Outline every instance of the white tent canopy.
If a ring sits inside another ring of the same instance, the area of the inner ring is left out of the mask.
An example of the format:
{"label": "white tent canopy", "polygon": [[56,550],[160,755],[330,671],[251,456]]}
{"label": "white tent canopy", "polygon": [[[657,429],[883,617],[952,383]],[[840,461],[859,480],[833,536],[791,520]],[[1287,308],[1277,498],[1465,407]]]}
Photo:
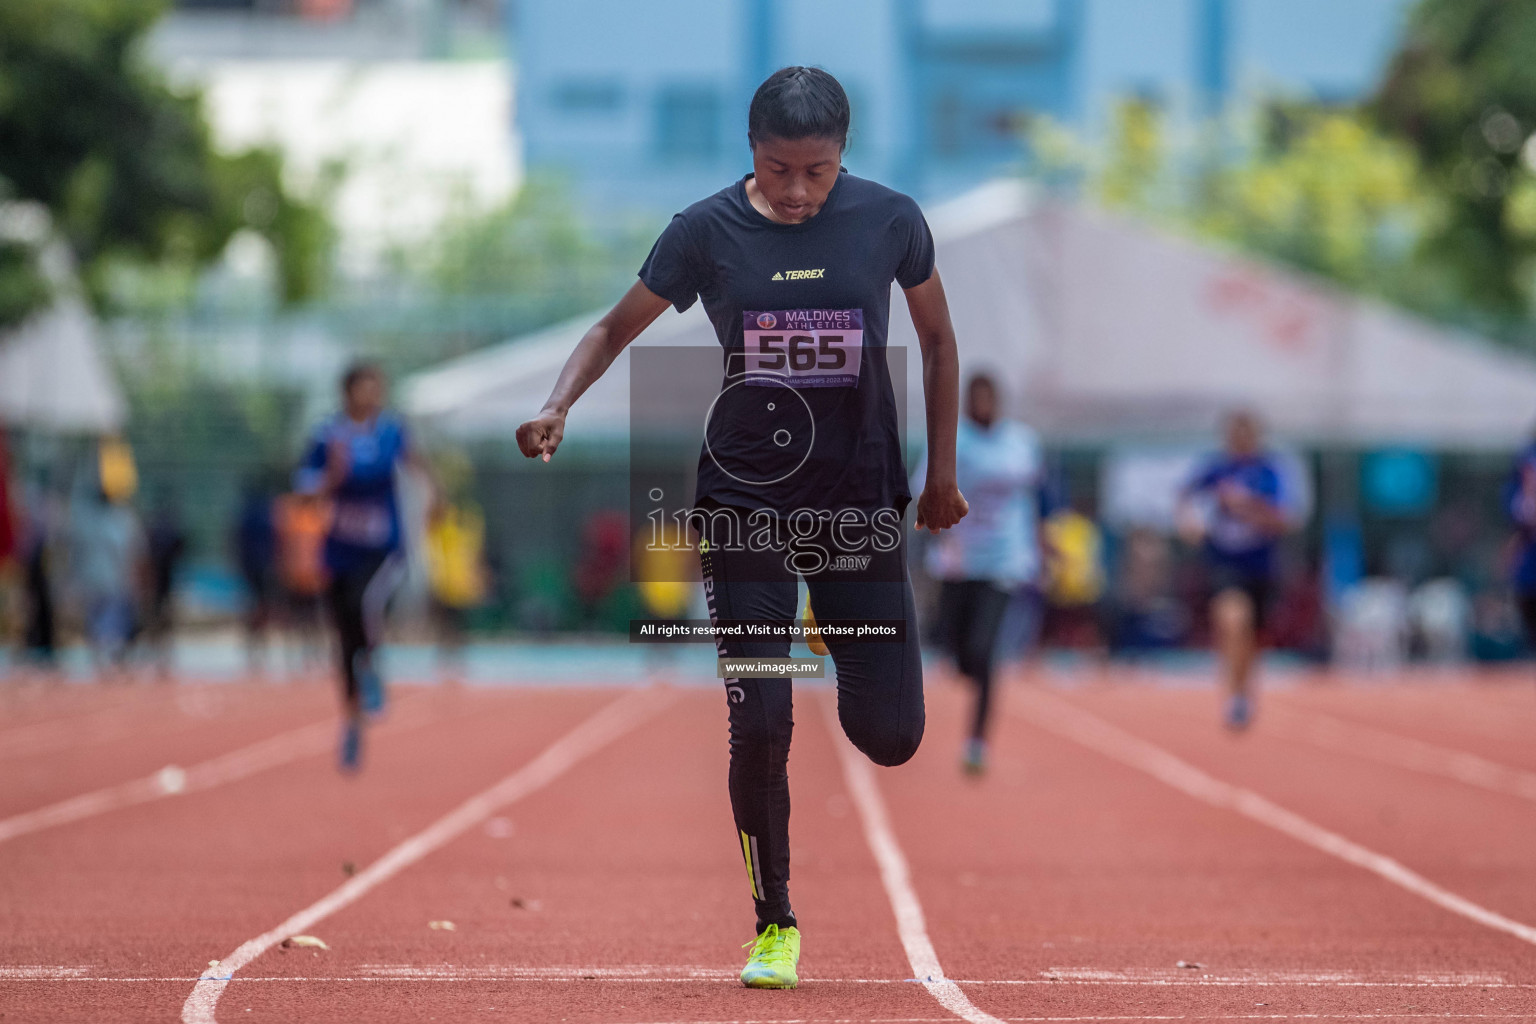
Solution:
{"label": "white tent canopy", "polygon": [[[1536,415],[1536,364],[1483,342],[1416,319],[1374,301],[1345,295],[1311,281],[1128,221],[1076,207],[1033,201],[1023,184],[999,181],[929,211],[965,373],[984,368],[1004,381],[1014,412],[1057,441],[1174,438],[1209,431],[1221,411],[1241,405],[1256,410],[1278,433],[1293,440],[1356,444],[1410,443],[1450,448],[1508,447],[1526,435]],[[419,373],[404,388],[406,410],[453,436],[508,436],[543,403],[566,356],[598,313]],[[628,435],[628,352],[572,409],[566,436],[613,443]],[[667,313],[634,344],[717,348],[711,325],[697,305],[684,314]],[[890,345],[906,347],[909,432],[922,433],[921,360],[902,297],[893,291]]]}
{"label": "white tent canopy", "polygon": [[120,429],[126,420],[126,402],[97,341],[96,323],[80,298],[65,295],[48,308],[0,337],[0,422],[60,433],[112,433]]}

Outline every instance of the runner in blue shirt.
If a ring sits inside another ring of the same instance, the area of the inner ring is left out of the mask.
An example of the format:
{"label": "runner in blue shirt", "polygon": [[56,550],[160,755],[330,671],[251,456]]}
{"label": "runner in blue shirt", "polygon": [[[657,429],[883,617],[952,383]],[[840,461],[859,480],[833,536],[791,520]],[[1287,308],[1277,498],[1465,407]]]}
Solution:
{"label": "runner in blue shirt", "polygon": [[[1290,529],[1280,473],[1271,454],[1264,449],[1259,421],[1249,412],[1236,412],[1226,418],[1224,451],[1207,461],[1185,488],[1181,497],[1180,528],[1187,542],[1200,545],[1207,565],[1210,621],[1229,694],[1225,715],[1226,724],[1235,731],[1248,727],[1252,713],[1251,683],[1263,620],[1274,591],[1276,550],[1279,539]],[[1198,504],[1208,502],[1203,517]]]}
{"label": "runner in blue shirt", "polygon": [[979,775],[985,770],[994,665],[999,633],[1010,599],[1023,587],[1038,583],[1041,561],[1036,524],[1041,463],[1039,440],[1025,424],[999,418],[998,386],[990,376],[977,373],[967,383],[965,413],[957,430],[957,481],[968,501],[968,516],[928,545],[925,562],[930,575],[941,582],[939,606],[941,636],[960,670],[976,687],[976,701],[961,766],[968,774]]}
{"label": "runner in blue shirt", "polygon": [[[886,347],[892,282],[902,287],[923,355],[929,466],[917,503],[916,525],[935,532],[953,526],[967,511],[954,474],[959,361],[928,225],[913,199],[840,168],[850,121],[848,98],[835,78],[820,69],[789,66],[769,76],[752,98],[747,125],[754,172],[678,214],[662,234],[628,294],[577,344],[542,411],[516,432],[524,455],[549,460],[561,442],[569,408],[632,340],[670,306],[682,311],[701,299],[721,344],[724,376],[707,421],[696,492],[703,580],[712,619],[794,621],[800,580],[804,579],[817,620],[897,620],[905,629],[894,642],[824,637],[836,669],[839,720],[854,745],[879,765],[900,765],[916,753],[924,728],[921,658],[901,520],[910,498]],[[789,794],[787,760],[793,726],[789,678],[725,678],[730,724],[729,795],[757,915],[757,934],[740,980],[751,988],[795,988],[801,938],[789,900]],[[720,641],[722,657],[786,657],[788,638]],[[762,525],[768,544],[745,541],[742,528]],[[797,532],[787,546],[778,543],[786,526]]]}
{"label": "runner in blue shirt", "polygon": [[322,495],[331,501],[333,514],[323,553],[329,577],[328,594],[339,642],[345,718],[338,760],[343,771],[354,771],[360,766],[363,717],[383,711],[385,694],[374,653],[381,638],[386,607],[406,568],[402,550],[403,532],[395,472],[404,464],[416,468],[436,492],[425,462],[417,455],[404,422],[385,408],[387,382],[381,369],[368,362],[349,367],[342,379],[343,410],[322,423],[314,432],[295,482],[299,493]]}

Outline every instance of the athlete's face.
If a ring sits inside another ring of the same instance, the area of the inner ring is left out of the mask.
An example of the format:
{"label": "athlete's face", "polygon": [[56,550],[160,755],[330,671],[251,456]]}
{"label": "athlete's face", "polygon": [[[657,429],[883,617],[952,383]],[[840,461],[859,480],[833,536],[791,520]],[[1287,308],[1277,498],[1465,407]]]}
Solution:
{"label": "athlete's face", "polygon": [[758,190],[769,205],[774,219],[786,223],[801,223],[819,212],[838,177],[842,148],[838,140],[824,137],[809,137],[792,140],[769,138],[755,140],[753,146],[754,175]]}
{"label": "athlete's face", "polygon": [[368,420],[378,415],[384,409],[386,393],[386,385],[381,375],[369,373],[362,376],[353,381],[345,396],[346,411],[349,418],[359,421]]}
{"label": "athlete's face", "polygon": [[1257,422],[1250,416],[1243,413],[1229,417],[1225,429],[1225,439],[1228,452],[1235,456],[1242,457],[1254,455],[1259,451],[1261,443],[1261,433]]}
{"label": "athlete's face", "polygon": [[984,428],[990,427],[996,417],[997,400],[996,389],[990,381],[984,378],[977,378],[971,382],[967,394],[967,414],[970,419]]}

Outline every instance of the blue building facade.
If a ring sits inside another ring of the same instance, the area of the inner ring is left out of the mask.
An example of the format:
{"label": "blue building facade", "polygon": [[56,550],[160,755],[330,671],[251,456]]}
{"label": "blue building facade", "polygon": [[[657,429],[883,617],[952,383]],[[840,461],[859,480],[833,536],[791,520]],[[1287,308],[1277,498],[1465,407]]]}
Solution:
{"label": "blue building facade", "polygon": [[1020,165],[1024,127],[1033,116],[1048,115],[1090,138],[1103,130],[1118,99],[1132,95],[1157,103],[1174,119],[1191,119],[1259,95],[1292,95],[1344,102],[1368,92],[1393,48],[1410,0],[659,0],[514,0],[511,27],[517,82],[517,120],[528,168],[564,176],[587,209],[669,212],[714,191],[750,168],[744,116],[752,90],[775,68],[788,64],[817,64],[837,75],[850,93],[855,123],[846,162],[851,171],[881,180],[924,199],[941,198]]}

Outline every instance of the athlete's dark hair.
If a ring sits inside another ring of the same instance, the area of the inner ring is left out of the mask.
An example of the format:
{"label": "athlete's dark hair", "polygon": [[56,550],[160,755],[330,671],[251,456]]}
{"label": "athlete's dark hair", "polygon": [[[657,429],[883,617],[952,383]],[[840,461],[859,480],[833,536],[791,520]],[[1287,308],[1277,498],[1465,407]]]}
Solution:
{"label": "athlete's dark hair", "polygon": [[851,116],[848,98],[842,86],[830,73],[816,67],[790,66],[776,71],[759,86],[751,101],[748,118],[748,137],[751,147],[766,139],[796,140],[813,137],[835,139],[842,148],[846,146]]}
{"label": "athlete's dark hair", "polygon": [[384,371],[380,365],[370,360],[359,360],[350,364],[342,375],[340,383],[342,396],[349,396],[358,383],[367,378],[384,379]]}
{"label": "athlete's dark hair", "polygon": [[996,380],[990,372],[983,370],[973,373],[968,379],[966,385],[967,394],[977,387],[987,387],[996,394],[1000,390]]}

